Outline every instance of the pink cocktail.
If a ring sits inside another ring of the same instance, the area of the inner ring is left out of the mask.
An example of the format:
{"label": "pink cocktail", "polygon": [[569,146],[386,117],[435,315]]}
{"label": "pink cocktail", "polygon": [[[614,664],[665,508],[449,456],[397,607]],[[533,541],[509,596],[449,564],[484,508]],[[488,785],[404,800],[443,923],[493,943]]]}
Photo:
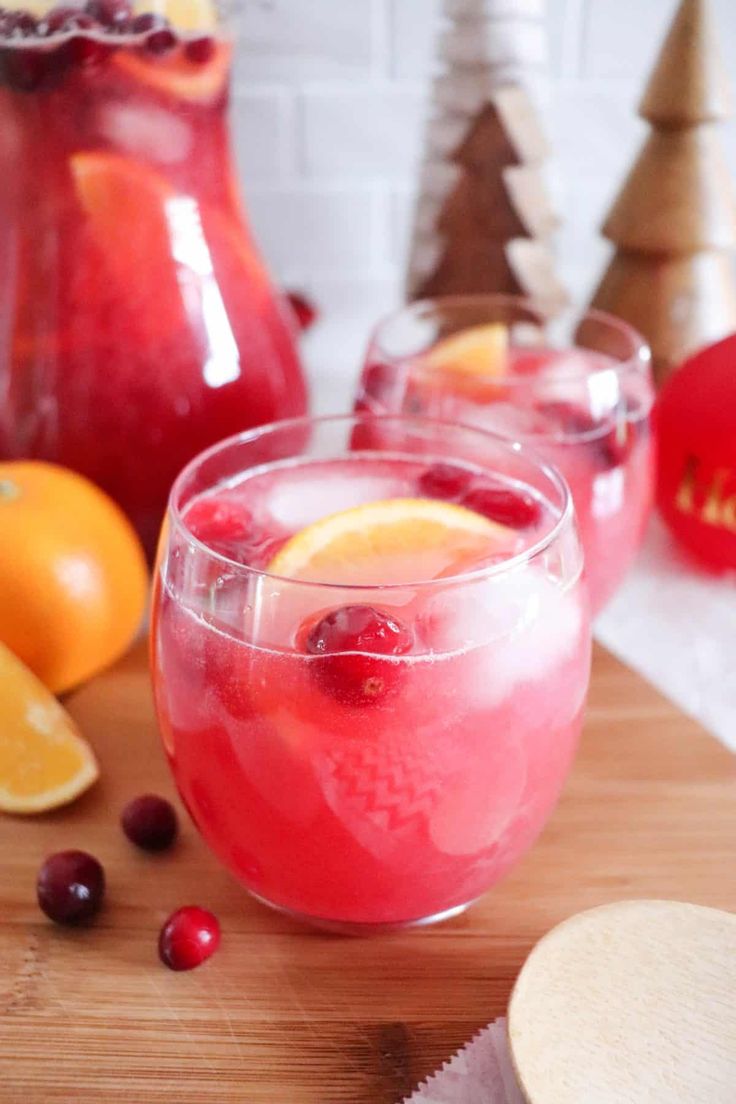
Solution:
{"label": "pink cocktail", "polygon": [[157,572],[153,650],[155,696],[163,739],[181,795],[203,835],[220,859],[262,901],[319,924],[350,932],[427,922],[460,911],[501,878],[535,840],[556,802],[575,752],[589,675],[589,630],[586,594],[580,583],[582,557],[566,488],[554,471],[485,432],[418,419],[368,419],[358,416],[279,424],[226,441],[187,467],[175,486]]}
{"label": "pink cocktail", "polygon": [[653,494],[653,447],[650,419],[653,398],[648,349],[639,335],[623,322],[596,311],[550,321],[526,301],[502,296],[471,296],[421,301],[390,317],[378,327],[370,344],[356,408],[375,413],[410,413],[477,425],[529,443],[562,472],[571,489],[585,552],[585,570],[594,613],[600,610],[616,590],[640,546]]}

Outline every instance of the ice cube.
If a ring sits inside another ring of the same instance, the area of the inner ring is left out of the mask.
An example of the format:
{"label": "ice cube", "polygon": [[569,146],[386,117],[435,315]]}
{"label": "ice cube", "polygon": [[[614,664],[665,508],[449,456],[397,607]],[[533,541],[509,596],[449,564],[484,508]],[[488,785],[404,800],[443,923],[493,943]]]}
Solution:
{"label": "ice cube", "polygon": [[583,627],[583,614],[580,597],[576,589],[565,591],[536,565],[525,566],[479,581],[449,588],[441,595],[431,598],[420,618],[421,633],[428,646],[437,652],[467,650],[462,669],[467,675],[467,695],[487,705],[497,705],[522,683],[544,678],[568,657],[578,644]]}
{"label": "ice cube", "polygon": [[408,493],[406,479],[392,472],[388,464],[383,472],[373,463],[365,472],[356,465],[346,465],[344,471],[320,468],[312,471],[307,467],[289,474],[281,472],[267,495],[267,509],[275,523],[291,532],[295,532],[319,519],[352,507],[378,500],[404,496]]}
{"label": "ice cube", "polygon": [[144,108],[131,103],[117,102],[107,102],[100,107],[96,119],[99,135],[115,148],[137,157],[144,158],[155,163],[170,165],[184,162],[191,152],[192,134],[186,122],[167,111],[147,103]]}
{"label": "ice cube", "polygon": [[615,363],[611,358],[593,351],[579,348],[572,348],[567,350],[553,351],[539,366],[535,392],[539,399],[546,403],[562,403],[569,404],[589,413],[593,421],[598,421],[615,409],[620,400],[620,382]]}

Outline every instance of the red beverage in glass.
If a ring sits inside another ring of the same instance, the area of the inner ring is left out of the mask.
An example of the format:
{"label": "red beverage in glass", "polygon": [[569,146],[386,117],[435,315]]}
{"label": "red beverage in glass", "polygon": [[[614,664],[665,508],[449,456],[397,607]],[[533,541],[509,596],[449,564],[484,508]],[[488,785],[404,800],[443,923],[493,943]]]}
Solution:
{"label": "red beverage in glass", "polygon": [[[317,420],[306,444],[303,426],[286,423],[225,442],[188,467],[172,491],[167,541],[161,551],[154,607],[153,664],[156,704],[165,747],[182,797],[210,847],[253,894],[265,902],[323,926],[351,932],[428,922],[460,911],[501,878],[535,840],[556,802],[575,751],[589,675],[589,630],[585,590],[580,585],[581,555],[565,487],[554,473],[490,435],[439,423],[387,418],[377,438],[373,418]],[[393,536],[376,552],[377,516],[402,526],[429,525],[413,550]],[[431,518],[442,524],[447,514],[471,521],[467,545],[453,530],[432,543]],[[329,559],[313,550],[333,532],[351,532],[351,552]],[[273,573],[302,562],[300,579]]]}
{"label": "red beverage in glass", "polygon": [[379,413],[410,413],[477,425],[529,443],[564,475],[571,489],[585,554],[585,571],[594,612],[599,611],[617,589],[640,545],[652,502],[654,457],[650,418],[653,397],[648,350],[641,338],[625,324],[598,311],[550,321],[525,301],[501,296],[471,296],[421,301],[380,324],[370,345],[358,398],[358,409]]}
{"label": "red beverage in glass", "polygon": [[84,9],[56,8],[44,18],[0,11],[0,406],[0,456],[48,458],[85,473],[120,501],[152,549],[175,473],[198,451],[227,433],[305,411],[305,394],[291,314],[274,292],[244,220],[229,143],[227,112],[232,45],[206,1],[168,6],[170,20],[148,13],[134,14],[125,0],[93,0]]}

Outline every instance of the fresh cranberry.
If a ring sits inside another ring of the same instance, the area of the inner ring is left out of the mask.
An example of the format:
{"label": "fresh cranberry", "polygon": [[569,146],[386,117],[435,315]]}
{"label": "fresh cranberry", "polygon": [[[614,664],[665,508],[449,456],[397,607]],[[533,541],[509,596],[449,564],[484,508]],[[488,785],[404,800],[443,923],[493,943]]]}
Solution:
{"label": "fresh cranberry", "polygon": [[573,436],[586,435],[586,441],[580,443],[587,445],[605,467],[616,467],[623,463],[631,450],[636,431],[632,422],[619,417],[610,429],[605,430],[601,421],[596,421],[589,412],[574,404],[565,402],[545,403],[539,410],[552,419],[563,433]]}
{"label": "fresh cranberry", "polygon": [[310,329],[317,319],[318,314],[315,306],[304,294],[294,291],[288,291],[286,297],[296,317],[300,330],[304,332]]}
{"label": "fresh cranberry", "polygon": [[599,439],[597,443],[602,461],[607,467],[617,467],[625,463],[637,440],[648,427],[648,423],[644,419],[634,420],[622,417],[605,436]]}
{"label": "fresh cranberry", "polygon": [[72,924],[89,919],[98,911],[102,903],[105,887],[104,869],[97,859],[84,851],[70,850],[50,855],[41,866],[37,881],[37,896],[40,907],[49,918],[59,924]]}
{"label": "fresh cranberry", "polygon": [[216,44],[213,38],[205,36],[190,40],[186,45],[185,54],[187,59],[194,64],[207,64],[213,57],[216,50]]}
{"label": "fresh cranberry", "polygon": [[101,25],[108,28],[117,28],[128,27],[132,14],[130,0],[88,0],[86,7],[86,12]]}
{"label": "fresh cranberry", "polygon": [[162,927],[159,938],[159,955],[162,962],[172,970],[181,971],[193,969],[210,957],[218,948],[220,941],[220,927],[216,918],[211,912],[196,906],[186,906],[173,913]]}
{"label": "fresh cranberry", "polygon": [[53,56],[48,51],[23,47],[5,50],[3,61],[4,79],[10,87],[17,91],[30,92],[35,91],[46,84],[50,76],[54,76],[56,68]]}
{"label": "fresh cranberry", "polygon": [[159,30],[151,32],[145,39],[145,49],[150,53],[154,55],[161,55],[170,51],[176,46],[177,40],[175,33],[169,27],[165,27]]}
{"label": "fresh cranberry", "polygon": [[144,34],[154,30],[163,28],[167,26],[167,20],[156,13],[148,12],[134,17],[130,25],[130,31],[134,34]]}
{"label": "fresh cranberry", "polygon": [[499,486],[477,485],[468,492],[461,500],[462,505],[482,515],[495,522],[514,529],[525,529],[539,522],[541,515],[541,507],[538,501],[529,494]]}
{"label": "fresh cranberry", "polygon": [[71,65],[82,65],[88,68],[101,63],[107,59],[113,51],[113,47],[107,42],[81,34],[71,38],[61,47],[59,51],[64,63]]}
{"label": "fresh cranberry", "polygon": [[464,469],[454,465],[445,463],[436,463],[424,471],[419,479],[418,488],[421,495],[450,501],[457,500],[467,491],[471,475]]}
{"label": "fresh cranberry", "polygon": [[[396,385],[397,375],[393,367],[379,362],[370,365],[364,372],[361,389],[361,397],[368,400],[375,399],[379,400],[379,405],[383,403],[390,394]],[[375,403],[369,403],[370,409],[375,410]]]}
{"label": "fresh cranberry", "polygon": [[403,623],[393,616],[369,606],[354,605],[342,607],[327,614],[310,631],[305,642],[306,651],[311,655],[321,657],[319,662],[315,661],[312,668],[314,676],[322,688],[344,704],[360,706],[378,703],[398,687],[403,671],[401,666],[379,657],[397,657],[406,654],[413,646],[413,634]]}
{"label": "fresh cranberry", "polygon": [[14,38],[22,38],[35,35],[38,29],[38,24],[35,18],[28,12],[21,10],[17,11],[8,11],[0,13],[0,33],[3,37]]}
{"label": "fresh cranberry", "polygon": [[194,503],[188,511],[185,520],[190,532],[214,552],[238,563],[262,566],[260,552],[267,539],[253,521],[250,511],[235,497],[229,497],[225,494],[201,499]]}
{"label": "fresh cranberry", "polygon": [[87,13],[77,8],[67,7],[58,7],[51,10],[38,25],[38,33],[42,36],[48,36],[67,33],[78,30],[93,30],[97,25],[95,19]]}
{"label": "fresh cranberry", "polygon": [[185,519],[187,527],[193,535],[204,543],[209,544],[214,541],[223,540],[249,540],[253,533],[253,521],[251,513],[237,498],[224,495],[214,495],[196,500],[187,511]]}
{"label": "fresh cranberry", "polygon": [[152,851],[161,851],[171,846],[178,834],[178,819],[174,808],[169,801],[156,795],[147,794],[138,797],[127,804],[122,813],[121,822],[124,833],[132,843],[145,850]]}

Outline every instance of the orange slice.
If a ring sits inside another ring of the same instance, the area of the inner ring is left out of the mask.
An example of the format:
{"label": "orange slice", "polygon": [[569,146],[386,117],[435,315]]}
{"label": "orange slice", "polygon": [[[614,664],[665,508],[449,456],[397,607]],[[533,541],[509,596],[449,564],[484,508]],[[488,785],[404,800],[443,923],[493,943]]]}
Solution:
{"label": "orange slice", "polygon": [[178,50],[165,57],[150,60],[129,50],[119,50],[113,55],[112,64],[134,81],[155,89],[163,94],[193,103],[206,103],[212,101],[224,90],[229,72],[232,50],[231,43],[219,42],[211,59],[204,64],[188,60],[182,51]]}
{"label": "orange slice", "polygon": [[171,332],[186,319],[181,289],[172,255],[190,242],[194,230],[201,232],[196,206],[181,199],[162,175],[134,158],[107,152],[80,152],[71,156],[69,165],[80,203],[86,214],[89,231],[105,268],[99,279],[113,278],[121,304],[134,313],[141,326],[145,323],[151,334]]}
{"label": "orange slice", "polygon": [[[469,328],[442,340],[422,358],[422,367],[427,374],[429,383],[434,383],[480,401],[488,401],[498,396],[499,387],[493,378],[500,378],[505,374],[508,344],[508,329],[503,323],[494,323]],[[432,378],[435,373],[441,374],[441,380]]]}
{"label": "orange slice", "polygon": [[[107,152],[80,152],[71,156],[69,164],[78,197],[87,215],[96,238],[111,263],[124,268],[126,279],[142,279],[150,262],[163,260],[170,266],[171,245],[167,214],[167,204],[176,194],[164,177],[141,162],[129,157]],[[140,271],[130,269],[131,263]]]}
{"label": "orange slice", "polygon": [[134,5],[135,13],[145,13],[153,11],[166,17],[173,26],[182,31],[194,33],[211,31],[218,25],[218,16],[216,7],[211,0],[152,0],[138,0]]}
{"label": "orange slice", "polygon": [[451,576],[498,552],[513,549],[516,537],[511,530],[461,506],[434,499],[397,498],[364,504],[320,519],[294,535],[279,551],[269,565],[269,572],[295,579],[347,585],[373,585],[414,582]]}
{"label": "orange slice", "polygon": [[67,804],[88,789],[98,777],[98,767],[91,748],[78,732],[71,718],[56,699],[36,677],[9,649],[0,643],[0,811],[21,814],[39,813]]}

